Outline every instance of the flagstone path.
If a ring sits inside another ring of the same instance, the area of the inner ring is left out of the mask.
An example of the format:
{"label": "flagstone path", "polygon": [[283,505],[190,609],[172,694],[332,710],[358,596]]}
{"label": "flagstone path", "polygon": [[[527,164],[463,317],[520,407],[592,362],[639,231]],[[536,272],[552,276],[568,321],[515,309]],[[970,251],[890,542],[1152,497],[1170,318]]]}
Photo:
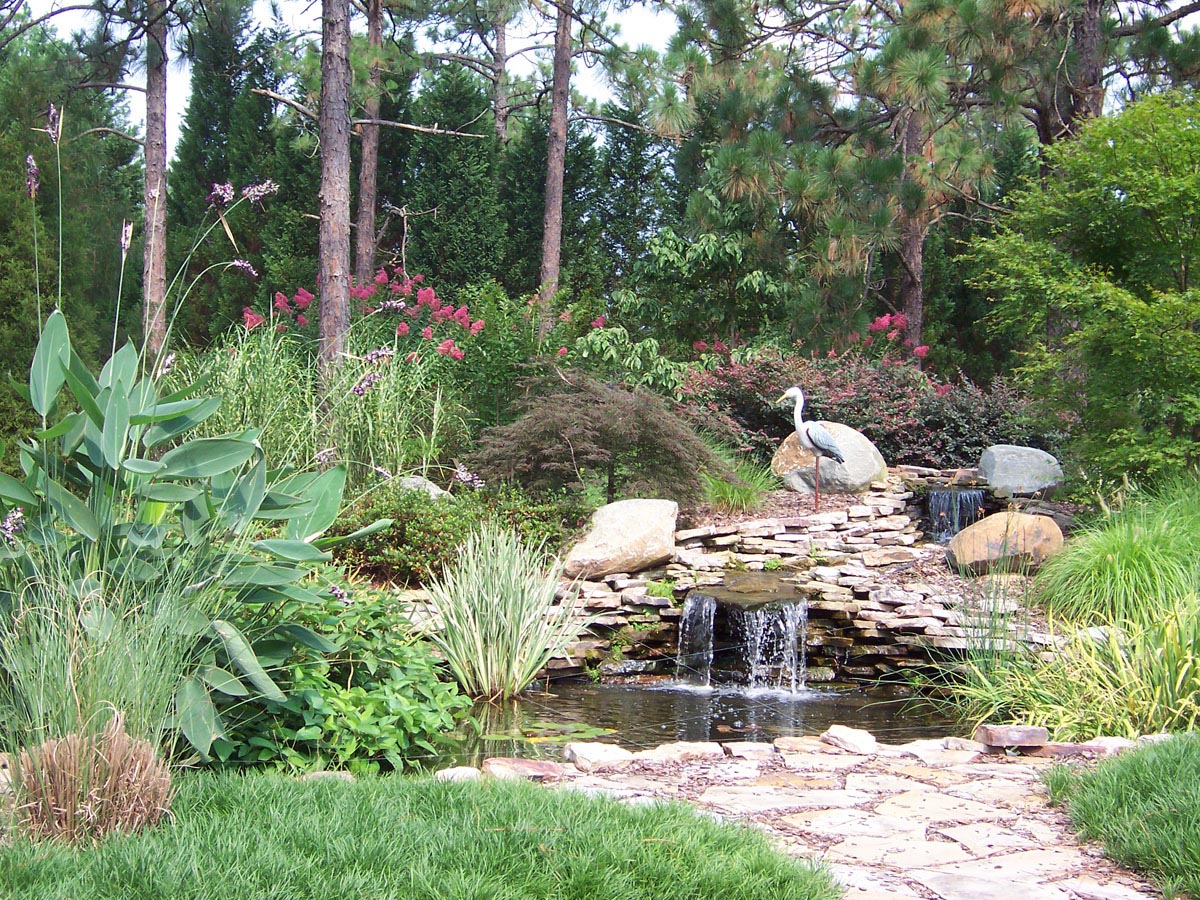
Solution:
{"label": "flagstone path", "polygon": [[723,819],[751,823],[766,830],[787,852],[824,862],[845,887],[847,900],[1138,900],[1162,897],[1148,882],[1106,860],[1098,846],[1081,844],[1070,830],[1063,811],[1050,807],[1040,773],[1055,760],[977,752],[968,741],[919,741],[901,748],[878,745],[876,752],[850,753],[814,737],[781,738],[774,744],[675,744],[640,753],[616,767],[587,773],[567,764],[560,783],[571,788],[642,803],[659,798],[686,801]]}

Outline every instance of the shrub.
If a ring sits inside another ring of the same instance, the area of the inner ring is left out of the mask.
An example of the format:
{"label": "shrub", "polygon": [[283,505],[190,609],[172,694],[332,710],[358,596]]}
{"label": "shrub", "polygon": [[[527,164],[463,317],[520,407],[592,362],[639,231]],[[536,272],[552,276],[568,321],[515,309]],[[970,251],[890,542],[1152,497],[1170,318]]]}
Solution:
{"label": "shrub", "polygon": [[604,384],[578,371],[562,371],[546,377],[523,382],[522,416],[510,425],[488,429],[480,436],[480,448],[472,458],[472,465],[489,479],[514,480],[529,488],[540,490],[583,490],[590,485],[600,485],[609,503],[619,496],[666,496],[684,505],[699,501],[703,495],[702,472],[725,472],[725,465],[665,401],[643,389]]}
{"label": "shrub", "polygon": [[999,379],[986,391],[966,381],[953,384],[936,382],[910,362],[887,357],[873,359],[856,349],[837,357],[813,358],[765,353],[740,362],[731,359],[710,370],[693,372],[684,388],[684,408],[689,421],[725,443],[749,453],[766,463],[793,428],[790,410],[773,402],[789,386],[800,383],[806,392],[806,418],[841,422],[863,432],[878,448],[889,464],[912,464],[942,468],[975,463],[983,449],[994,443],[1014,443],[1048,447],[1052,441],[1033,425],[1028,403],[1004,381]]}
{"label": "shrub", "polygon": [[741,514],[756,509],[769,492],[778,488],[779,482],[769,469],[751,462],[734,464],[732,476],[722,476],[704,475],[707,504],[720,512]]}
{"label": "shrub", "polygon": [[14,803],[20,825],[35,839],[60,839],[70,843],[95,843],[111,832],[132,832],[154,824],[167,812],[171,797],[169,769],[149,741],[133,738],[125,730],[121,714],[110,715],[107,724],[96,732],[74,732],[22,750],[14,773]]}
{"label": "shrub", "polygon": [[359,772],[415,765],[435,754],[470,707],[470,701],[442,677],[442,668],[428,644],[414,636],[412,626],[396,597],[377,591],[344,592],[340,589],[319,604],[290,602],[283,611],[288,620],[331,642],[336,649],[325,654],[303,647],[275,670],[275,678],[286,691],[286,700],[246,709],[223,737],[214,742],[213,753],[222,760],[268,764],[295,769],[344,768]]}
{"label": "shrub", "polygon": [[583,627],[576,617],[578,598],[573,590],[559,607],[555,597],[563,570],[556,562],[547,571],[541,546],[524,546],[514,532],[488,522],[459,548],[457,560],[448,567],[443,577],[429,586],[430,600],[441,622],[430,638],[441,652],[459,684],[471,695],[494,700],[510,697],[523,691],[552,656],[561,655]]}
{"label": "shrub", "polygon": [[373,579],[399,584],[423,584],[441,575],[447,565],[457,557],[457,548],[486,520],[492,520],[516,530],[526,542],[544,545],[550,552],[557,552],[586,518],[586,512],[577,499],[565,494],[548,494],[533,498],[515,486],[491,485],[478,491],[463,487],[450,496],[434,500],[422,491],[404,489],[397,478],[371,489],[354,503],[331,530],[335,534],[349,534],[380,518],[391,519],[391,527],[338,549],[337,559]]}

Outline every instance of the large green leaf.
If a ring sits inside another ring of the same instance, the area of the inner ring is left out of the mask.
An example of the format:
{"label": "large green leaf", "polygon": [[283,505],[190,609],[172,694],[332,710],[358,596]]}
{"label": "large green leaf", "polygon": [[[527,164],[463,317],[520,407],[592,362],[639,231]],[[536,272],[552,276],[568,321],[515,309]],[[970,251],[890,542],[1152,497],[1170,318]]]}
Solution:
{"label": "large green leaf", "polygon": [[62,418],[57,424],[50,428],[42,430],[36,430],[32,432],[33,436],[39,441],[43,442],[52,440],[65,434],[77,426],[77,419],[82,417],[77,413],[72,413]]}
{"label": "large green leaf", "polygon": [[201,402],[198,406],[187,412],[151,425],[142,437],[142,443],[147,448],[153,448],[169,441],[193,429],[212,415],[219,409],[221,401],[219,398],[210,398]]}
{"label": "large green leaf", "polygon": [[255,548],[282,559],[294,562],[323,562],[328,561],[332,558],[331,554],[303,541],[299,541],[279,539],[266,539],[252,543]]}
{"label": "large green leaf", "polygon": [[102,431],[101,447],[105,463],[114,470],[121,468],[130,421],[129,399],[120,383],[112,391],[105,409],[105,416]]}
{"label": "large green leaf", "polygon": [[235,588],[244,587],[271,586],[290,584],[304,575],[304,571],[294,567],[257,564],[236,566],[222,578],[223,582],[226,586]]}
{"label": "large green leaf", "polygon": [[338,465],[320,474],[297,492],[302,498],[312,501],[314,507],[304,515],[288,521],[287,538],[295,540],[310,541],[318,537],[333,524],[340,510],[343,490],[347,475],[347,471],[344,465]]}
{"label": "large green leaf", "polygon": [[322,653],[334,653],[339,647],[325,637],[314,632],[304,626],[294,623],[285,623],[275,627],[274,633],[282,638]]}
{"label": "large green leaf", "polygon": [[222,505],[221,513],[233,531],[240,534],[256,515],[266,495],[266,464],[261,456],[251,470],[243,475],[233,486]]}
{"label": "large green leaf", "polygon": [[314,545],[324,550],[329,549],[364,538],[390,528],[395,523],[390,519],[379,519],[372,523],[356,530],[348,535],[323,537],[313,540]]}
{"label": "large green leaf", "polygon": [[60,310],[55,310],[46,321],[31,365],[29,382],[30,402],[36,412],[44,418],[48,413],[65,380],[65,371],[70,361],[70,338],[65,318]]}
{"label": "large green leaf", "polygon": [[228,696],[241,697],[248,696],[249,690],[236,676],[224,669],[217,666],[209,665],[202,667],[199,671],[200,677],[213,688]]}
{"label": "large green leaf", "polygon": [[221,641],[230,663],[247,678],[256,689],[267,699],[283,703],[286,697],[265,671],[250,645],[238,629],[229,622],[217,619],[212,622],[212,629]]}
{"label": "large green leaf", "polygon": [[203,398],[192,398],[168,403],[161,401],[147,409],[131,417],[132,424],[146,424],[162,422],[187,415],[198,410],[211,400]]}
{"label": "large green leaf", "polygon": [[131,342],[126,342],[106,363],[102,369],[98,382],[101,388],[112,388],[120,384],[127,387],[133,385],[136,380],[139,366],[139,354]]}
{"label": "large green leaf", "polygon": [[77,358],[72,354],[72,367],[65,372],[66,385],[82,409],[98,428],[103,426],[104,414],[95,399],[99,391],[98,385],[93,392],[94,379],[85,380],[80,378],[74,367],[74,363]]}
{"label": "large green leaf", "polygon": [[195,499],[201,495],[200,489],[187,485],[171,483],[154,483],[145,485],[138,489],[137,494],[149,500],[168,503],[180,503]]}
{"label": "large green leaf", "polygon": [[[152,475],[162,470],[163,466],[162,461],[137,458],[127,458],[122,461],[121,465],[124,470],[139,475]],[[171,485],[177,487],[183,487],[178,485]]]}
{"label": "large green leaf", "polygon": [[193,676],[180,684],[175,696],[177,723],[184,736],[203,759],[207,760],[213,740],[223,736],[219,723],[218,715],[204,684],[198,677]]}
{"label": "large green leaf", "polygon": [[25,485],[5,473],[0,473],[0,498],[10,503],[19,504],[23,506],[34,507],[39,503],[38,499]]}
{"label": "large green leaf", "polygon": [[241,440],[225,438],[198,438],[190,441],[166,453],[162,459],[164,468],[160,474],[164,477],[189,478],[204,478],[225,472],[247,463],[259,450],[253,443]]}
{"label": "large green leaf", "polygon": [[44,487],[47,498],[54,511],[75,531],[94,541],[100,539],[100,526],[92,512],[83,502],[52,479],[47,478]]}

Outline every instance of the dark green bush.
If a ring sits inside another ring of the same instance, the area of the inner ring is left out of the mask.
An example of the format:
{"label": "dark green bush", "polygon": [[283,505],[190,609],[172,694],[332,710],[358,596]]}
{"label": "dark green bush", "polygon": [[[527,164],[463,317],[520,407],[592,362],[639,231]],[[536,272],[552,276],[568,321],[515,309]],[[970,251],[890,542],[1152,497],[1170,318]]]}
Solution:
{"label": "dark green bush", "polygon": [[463,487],[451,496],[435,500],[421,491],[403,490],[395,479],[369,492],[343,515],[334,529],[345,535],[382,517],[394,520],[390,528],[337,549],[337,559],[373,580],[407,585],[422,584],[441,575],[446,564],[457,558],[459,547],[484,520],[491,519],[516,530],[529,543],[544,543],[548,552],[557,552],[586,519],[586,512],[577,500],[564,494],[534,498],[512,486],[499,485],[477,490]]}
{"label": "dark green bush", "polygon": [[541,378],[526,379],[522,384],[521,417],[507,426],[485,429],[471,463],[489,479],[514,481],[527,488],[540,491],[601,489],[609,502],[622,496],[666,497],[686,506],[704,499],[703,473],[728,472],[728,466],[702,441],[691,426],[660,397],[644,389],[604,383],[576,370],[562,370]]}
{"label": "dark green bush", "polygon": [[730,361],[714,369],[695,373],[684,388],[684,407],[689,420],[725,442],[766,462],[794,427],[790,405],[779,405],[774,402],[789,385],[800,384],[806,393],[805,418],[842,422],[860,431],[873,441],[889,464],[910,464],[943,468],[976,464],[983,449],[995,443],[1027,444],[1050,449],[1051,440],[1033,423],[1027,400],[1000,378],[987,391],[965,380],[958,383],[939,383],[907,360],[872,359],[856,350],[838,357],[764,356],[742,363]]}
{"label": "dark green bush", "polygon": [[327,654],[303,648],[289,657],[273,674],[287,695],[284,702],[268,702],[259,707],[243,707],[231,714],[227,736],[214,742],[213,751],[222,761],[271,765],[296,769],[333,768],[367,771],[416,765],[436,752],[469,709],[471,701],[460,693],[452,680],[444,680],[440,662],[427,643],[414,637],[406,615],[395,597],[380,591],[343,592],[340,588],[321,603],[291,602],[285,611],[290,621],[333,643],[337,649]]}

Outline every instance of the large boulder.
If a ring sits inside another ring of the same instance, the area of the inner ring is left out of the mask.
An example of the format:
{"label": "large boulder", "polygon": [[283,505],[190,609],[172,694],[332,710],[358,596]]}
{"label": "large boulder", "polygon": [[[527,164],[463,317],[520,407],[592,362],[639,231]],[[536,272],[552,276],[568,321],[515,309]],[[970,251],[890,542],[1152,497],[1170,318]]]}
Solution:
{"label": "large boulder", "polygon": [[572,578],[582,576],[597,578],[616,573],[632,573],[670,560],[674,553],[678,505],[673,501],[653,499],[632,499],[612,503],[598,509],[592,516],[590,532],[569,551],[564,564],[565,575]]}
{"label": "large boulder", "polygon": [[979,475],[984,478],[997,497],[1008,497],[1050,491],[1063,483],[1064,473],[1057,459],[1052,455],[1039,449],[1014,445],[993,445],[984,450],[978,468]]}
{"label": "large boulder", "polygon": [[993,514],[973,524],[953,537],[947,549],[947,560],[951,567],[973,574],[982,575],[995,571],[1034,570],[1048,558],[1062,549],[1064,540],[1061,529],[1050,517],[1008,511]]}
{"label": "large boulder", "polygon": [[[857,494],[867,491],[872,482],[883,479],[887,472],[887,464],[875,445],[862,433],[844,424],[822,421],[822,425],[831,433],[845,457],[845,464],[826,458],[821,461],[821,491],[827,493]],[[793,431],[785,440],[773,457],[771,467],[773,472],[782,479],[788,489],[805,494],[814,493],[815,471],[815,455],[800,446],[797,436]]]}

